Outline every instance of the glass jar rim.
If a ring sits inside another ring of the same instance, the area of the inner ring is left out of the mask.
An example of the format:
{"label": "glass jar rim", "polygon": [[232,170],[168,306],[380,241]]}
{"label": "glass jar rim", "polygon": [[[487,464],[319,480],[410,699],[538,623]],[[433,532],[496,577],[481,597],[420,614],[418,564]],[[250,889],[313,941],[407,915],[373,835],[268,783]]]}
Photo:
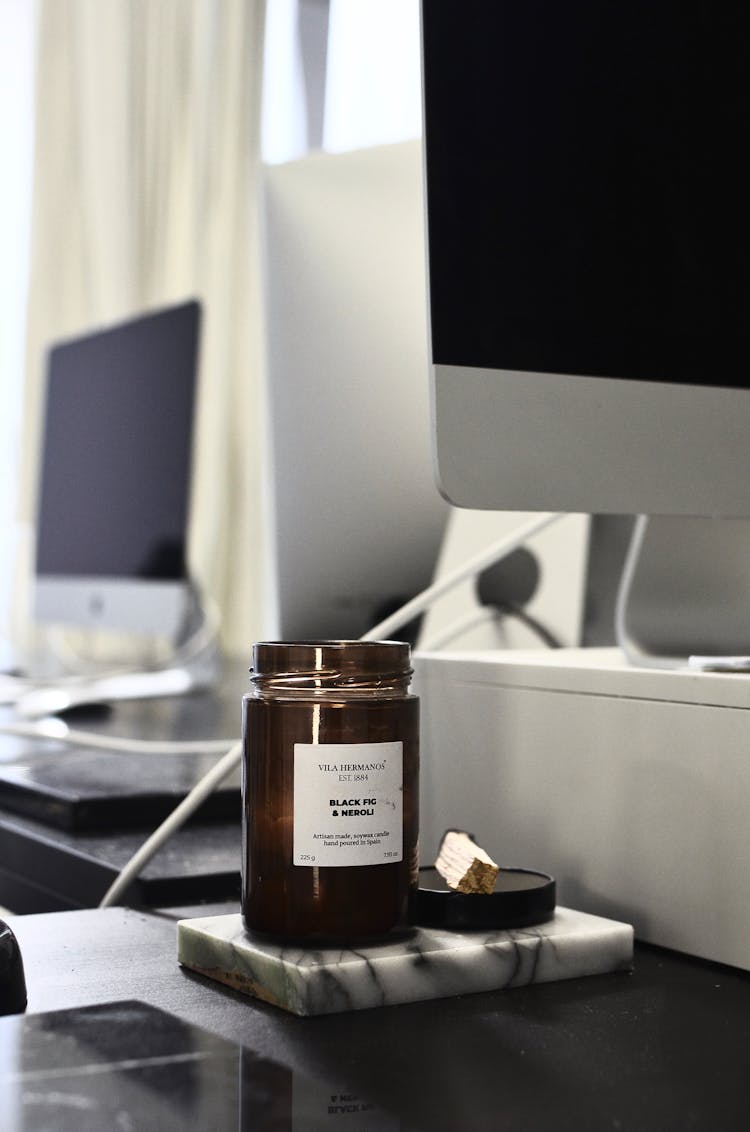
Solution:
{"label": "glass jar rim", "polygon": [[251,679],[257,679],[265,677],[297,679],[301,677],[313,680],[321,679],[327,682],[346,681],[353,678],[396,679],[411,676],[411,657],[409,643],[396,641],[328,640],[304,640],[300,641],[263,641],[254,643],[252,655]]}

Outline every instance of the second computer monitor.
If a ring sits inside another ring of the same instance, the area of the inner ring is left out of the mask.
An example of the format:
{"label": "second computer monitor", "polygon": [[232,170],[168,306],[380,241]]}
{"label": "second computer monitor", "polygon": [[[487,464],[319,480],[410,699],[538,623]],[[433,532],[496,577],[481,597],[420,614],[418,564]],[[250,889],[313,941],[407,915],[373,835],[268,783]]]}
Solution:
{"label": "second computer monitor", "polygon": [[447,510],[433,481],[430,447],[424,248],[420,142],[414,141],[340,154],[317,154],[264,171],[265,287],[271,455],[271,515],[277,591],[274,632],[286,638],[358,636],[431,581]]}
{"label": "second computer monitor", "polygon": [[185,556],[189,513],[193,426],[200,314],[199,303],[192,301],[149,313],[55,344],[49,352],[37,519],[34,613],[39,621],[160,636],[175,636],[187,608],[188,580]]}

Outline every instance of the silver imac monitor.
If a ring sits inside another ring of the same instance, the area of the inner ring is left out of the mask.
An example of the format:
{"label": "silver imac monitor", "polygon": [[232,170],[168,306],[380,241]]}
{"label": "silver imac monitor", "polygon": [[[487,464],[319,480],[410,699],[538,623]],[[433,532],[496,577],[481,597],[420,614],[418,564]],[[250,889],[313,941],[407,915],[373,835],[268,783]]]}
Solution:
{"label": "silver imac monitor", "polygon": [[745,151],[750,121],[750,8],[736,0],[631,0],[620,3],[573,0],[425,0],[422,6],[426,181],[433,404],[437,473],[443,493],[455,504],[473,508],[665,515],[746,516],[750,514],[750,169]]}
{"label": "silver imac monitor", "polygon": [[319,153],[263,170],[266,328],[270,454],[271,523],[276,590],[272,632],[285,638],[357,637],[431,581],[448,511],[433,481],[430,446],[421,148],[417,140],[337,154]]}
{"label": "silver imac monitor", "polygon": [[188,606],[189,582],[185,555],[189,507],[192,442],[200,314],[199,303],[191,300],[56,344],[49,350],[37,513],[34,615],[38,621],[157,636],[175,636]]}

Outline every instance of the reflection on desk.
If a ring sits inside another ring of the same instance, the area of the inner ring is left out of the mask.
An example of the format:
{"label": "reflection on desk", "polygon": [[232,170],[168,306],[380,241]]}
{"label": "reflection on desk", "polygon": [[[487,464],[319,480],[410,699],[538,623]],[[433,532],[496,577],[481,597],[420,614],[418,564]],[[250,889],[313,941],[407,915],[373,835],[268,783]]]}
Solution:
{"label": "reflection on desk", "polygon": [[404,1127],[344,1087],[309,1078],[168,1013],[134,1000],[0,1021],[0,1087],[4,1117],[15,1132],[32,1132],[53,1126],[56,1132],[101,1132],[105,1129],[137,1129],[141,1132],[175,1132],[209,1128],[214,1132],[261,1129],[271,1132],[304,1132],[342,1127],[342,1116],[359,1132],[383,1132]]}

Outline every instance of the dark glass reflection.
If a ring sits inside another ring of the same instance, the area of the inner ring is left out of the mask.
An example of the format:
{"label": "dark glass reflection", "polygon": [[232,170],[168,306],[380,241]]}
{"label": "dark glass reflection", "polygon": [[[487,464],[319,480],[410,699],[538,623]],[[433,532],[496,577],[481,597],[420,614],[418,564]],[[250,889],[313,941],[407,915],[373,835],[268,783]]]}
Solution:
{"label": "dark glass reflection", "polygon": [[137,1129],[143,1132],[184,1132],[210,1128],[211,1132],[331,1132],[400,1132],[398,1120],[340,1085],[309,1079],[165,1012],[142,1003],[129,1001],[45,1014],[0,1018],[0,1090],[3,1132],[34,1132],[51,1127],[57,1132],[100,1132],[104,1129]]}

